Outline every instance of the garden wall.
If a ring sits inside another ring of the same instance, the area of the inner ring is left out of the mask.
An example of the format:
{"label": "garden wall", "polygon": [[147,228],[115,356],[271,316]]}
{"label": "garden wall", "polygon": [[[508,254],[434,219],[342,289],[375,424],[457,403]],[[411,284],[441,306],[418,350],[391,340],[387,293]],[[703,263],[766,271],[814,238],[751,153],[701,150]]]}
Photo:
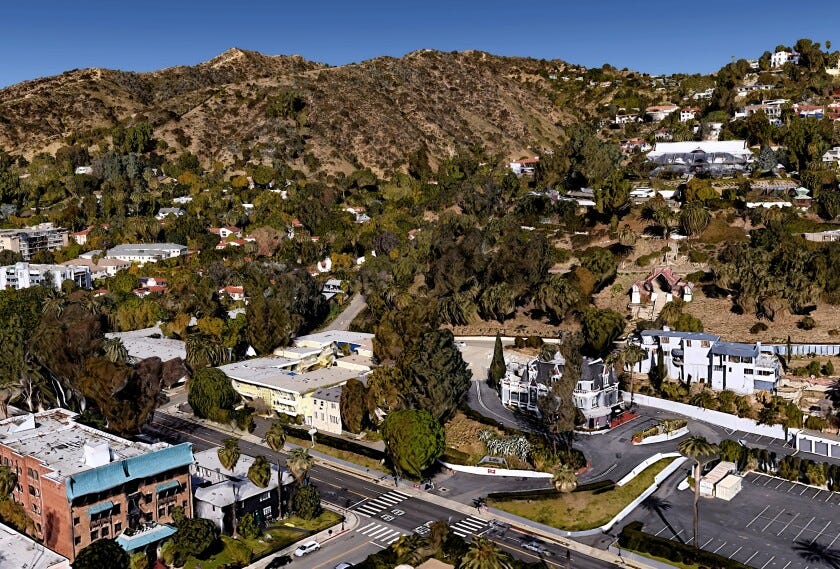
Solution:
{"label": "garden wall", "polygon": [[[783,440],[787,439],[784,428],[780,425],[759,425],[754,420],[738,417],[734,415],[681,403],[639,394],[633,396],[634,402],[639,405],[660,409],[672,412],[701,421],[721,426],[727,429],[741,431]],[[625,402],[630,403],[630,392],[621,392]]]}
{"label": "garden wall", "polygon": [[651,465],[665,458],[674,458],[682,456],[678,453],[670,452],[672,453],[658,453],[646,459],[640,463],[616,483],[617,486],[623,486],[629,482]]}
{"label": "garden wall", "polygon": [[472,474],[494,476],[504,476],[534,478],[553,478],[553,474],[549,473],[539,472],[524,470],[469,466],[460,465],[439,461],[439,463],[448,468],[457,472],[463,472]]}
{"label": "garden wall", "polygon": [[[807,356],[810,354],[835,356],[840,355],[840,344],[790,344],[791,355],[796,356]],[[785,356],[787,355],[788,348],[787,344],[763,344],[762,349],[768,348],[778,355]]]}

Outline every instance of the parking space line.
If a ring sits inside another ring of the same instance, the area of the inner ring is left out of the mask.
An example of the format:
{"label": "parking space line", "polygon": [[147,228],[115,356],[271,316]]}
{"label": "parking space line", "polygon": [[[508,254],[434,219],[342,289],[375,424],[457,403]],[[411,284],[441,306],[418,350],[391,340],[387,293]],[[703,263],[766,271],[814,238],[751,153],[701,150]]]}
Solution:
{"label": "parking space line", "polygon": [[795,537],[792,541],[796,541],[803,532],[807,529],[810,524],[814,521],[815,517],[812,517],[806,525],[800,531]]}
{"label": "parking space line", "polygon": [[779,536],[790,526],[792,522],[796,520],[800,514],[796,513],[794,517],[783,527],[781,531],[777,533],[777,536]]}
{"label": "parking space line", "polygon": [[705,549],[705,547],[715,538],[710,538],[707,542],[702,545],[704,546],[701,546],[701,549]]}
{"label": "parking space line", "polygon": [[764,532],[771,524],[775,522],[782,513],[784,513],[785,509],[784,508],[760,531]]}
{"label": "parking space line", "polygon": [[813,500],[814,499],[822,492],[822,490],[818,490],[811,499]]}
{"label": "parking space line", "polygon": [[822,530],[820,530],[820,531],[814,539],[812,539],[810,543],[813,544],[822,534],[828,527],[831,523],[830,520]]}
{"label": "parking space line", "polygon": [[732,559],[734,555],[736,555],[742,548],[742,546],[741,545],[738,549],[729,556],[727,557],[731,559]]}
{"label": "parking space line", "polygon": [[784,480],[780,480],[779,484],[774,488],[777,489],[785,482]]}
{"label": "parking space line", "polygon": [[727,543],[728,542],[724,541],[723,544],[718,547],[713,553],[717,553],[720,549],[724,547]]}
{"label": "parking space line", "polygon": [[830,549],[838,538],[840,538],[840,534],[834,537],[834,538],[831,542],[827,547],[827,549]]}
{"label": "parking space line", "polygon": [[765,486],[766,487],[772,480],[773,482],[773,478],[768,476],[767,479],[767,481],[761,486]]}
{"label": "parking space line", "polygon": [[796,487],[795,483],[794,485],[793,483],[789,489],[788,489],[786,493],[788,493]]}
{"label": "parking space line", "polygon": [[745,564],[749,564],[749,563],[758,553],[758,551],[756,551],[743,563]]}
{"label": "parking space line", "polygon": [[765,569],[775,558],[775,556],[772,556],[761,568],[761,569]]}
{"label": "parking space line", "polygon": [[800,496],[802,496],[809,488],[806,486],[807,487],[803,488],[802,492],[800,492]]}
{"label": "parking space line", "polygon": [[833,496],[832,492],[830,492],[829,491],[828,496],[824,502],[828,502]]}
{"label": "parking space line", "polygon": [[746,527],[750,527],[754,521],[760,517],[770,506],[768,504],[764,509],[749,522]]}
{"label": "parking space line", "polygon": [[659,530],[656,534],[653,535],[658,536],[666,529],[667,529],[667,526],[663,526],[663,528]]}
{"label": "parking space line", "polygon": [[792,562],[793,561],[788,561],[788,563],[781,569],[787,569],[787,568]]}

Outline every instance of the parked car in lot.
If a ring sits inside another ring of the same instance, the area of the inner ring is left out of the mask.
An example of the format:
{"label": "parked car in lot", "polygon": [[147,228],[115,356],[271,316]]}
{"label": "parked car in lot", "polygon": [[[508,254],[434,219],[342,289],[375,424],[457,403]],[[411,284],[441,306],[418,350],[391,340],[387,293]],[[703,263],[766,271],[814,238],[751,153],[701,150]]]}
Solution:
{"label": "parked car in lot", "polygon": [[316,541],[312,540],[301,545],[294,551],[294,556],[301,557],[307,554],[320,549],[320,544]]}
{"label": "parked car in lot", "polygon": [[267,569],[278,569],[287,565],[291,563],[294,559],[289,555],[278,555],[270,561],[266,568]]}

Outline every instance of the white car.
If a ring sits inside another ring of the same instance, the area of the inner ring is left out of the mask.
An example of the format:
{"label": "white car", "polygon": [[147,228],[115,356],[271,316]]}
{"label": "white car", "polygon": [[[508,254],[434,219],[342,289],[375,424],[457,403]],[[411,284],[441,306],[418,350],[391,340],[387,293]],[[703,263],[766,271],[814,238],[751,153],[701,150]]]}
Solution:
{"label": "white car", "polygon": [[305,543],[299,546],[294,552],[294,556],[301,557],[307,554],[320,549],[320,544],[316,541],[313,540]]}

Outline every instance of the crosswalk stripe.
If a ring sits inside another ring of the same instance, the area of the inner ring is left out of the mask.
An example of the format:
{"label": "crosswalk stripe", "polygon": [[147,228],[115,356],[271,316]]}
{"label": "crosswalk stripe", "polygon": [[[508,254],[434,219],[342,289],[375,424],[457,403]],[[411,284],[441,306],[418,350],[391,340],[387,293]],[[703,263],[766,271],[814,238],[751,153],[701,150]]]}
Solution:
{"label": "crosswalk stripe", "polygon": [[471,528],[480,528],[484,526],[485,522],[472,519],[466,519],[461,521],[454,524]]}
{"label": "crosswalk stripe", "polygon": [[384,542],[392,538],[396,535],[398,536],[401,533],[398,531],[390,530],[384,534],[377,536],[376,540],[377,539]]}
{"label": "crosswalk stripe", "polygon": [[366,512],[374,515],[380,512],[382,508],[373,507],[367,504],[359,505],[356,509],[360,511]]}
{"label": "crosswalk stripe", "polygon": [[403,534],[402,534],[398,532],[398,533],[387,542],[387,545],[391,545],[392,544],[401,538]]}
{"label": "crosswalk stripe", "polygon": [[384,527],[379,524],[374,524],[373,527],[370,527],[363,530],[359,530],[359,533],[361,533],[364,535],[368,535],[379,530],[380,529]]}
{"label": "crosswalk stripe", "polygon": [[375,539],[382,536],[386,534],[391,534],[392,530],[386,527],[382,527],[382,528],[368,534],[366,534],[369,538]]}
{"label": "crosswalk stripe", "polygon": [[391,491],[387,493],[399,496],[403,499],[408,499],[411,497],[410,496],[397,491]]}
{"label": "crosswalk stripe", "polygon": [[363,517],[370,518],[371,516],[371,515],[361,511],[357,510],[355,510],[355,513],[357,513],[363,516]]}
{"label": "crosswalk stripe", "polygon": [[371,526],[375,525],[375,522],[370,522],[369,524],[357,530],[359,532],[361,532],[366,529],[371,527]]}
{"label": "crosswalk stripe", "polygon": [[458,536],[463,538],[470,534],[468,533],[470,532],[465,533],[462,533],[457,530],[453,527],[452,530],[454,534]]}

